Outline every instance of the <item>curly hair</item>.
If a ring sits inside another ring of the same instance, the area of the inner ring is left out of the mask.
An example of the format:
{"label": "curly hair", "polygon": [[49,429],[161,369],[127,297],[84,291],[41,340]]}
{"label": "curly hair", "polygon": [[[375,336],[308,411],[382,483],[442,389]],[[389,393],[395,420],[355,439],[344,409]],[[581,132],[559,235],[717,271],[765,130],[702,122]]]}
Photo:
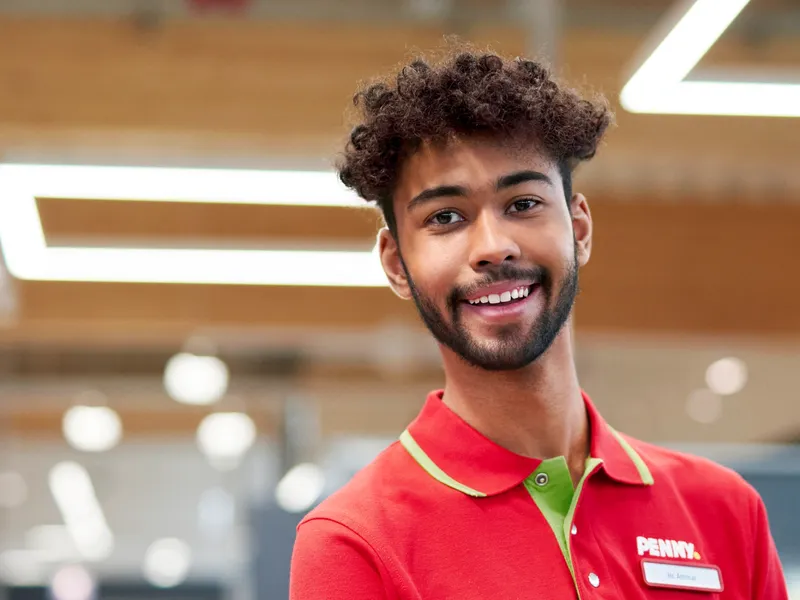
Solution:
{"label": "curly hair", "polygon": [[340,180],[364,199],[379,206],[389,229],[396,235],[396,223],[392,201],[398,175],[405,159],[426,143],[442,143],[455,137],[486,135],[531,142],[557,164],[563,180],[567,201],[572,197],[572,173],[577,164],[593,157],[605,132],[613,121],[613,114],[604,98],[583,98],[577,92],[556,83],[546,66],[536,61],[521,59],[507,60],[496,54],[462,49],[435,63],[419,57],[396,73],[363,87],[354,96],[353,100],[360,122],[353,129],[338,167]]}

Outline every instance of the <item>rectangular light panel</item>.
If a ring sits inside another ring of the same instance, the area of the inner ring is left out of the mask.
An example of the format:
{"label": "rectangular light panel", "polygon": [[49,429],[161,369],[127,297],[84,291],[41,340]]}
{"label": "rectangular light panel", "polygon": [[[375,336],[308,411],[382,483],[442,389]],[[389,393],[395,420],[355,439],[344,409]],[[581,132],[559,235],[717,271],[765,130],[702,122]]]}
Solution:
{"label": "rectangular light panel", "polygon": [[22,280],[151,283],[307,286],[378,287],[387,285],[376,251],[172,249],[71,247],[47,247],[36,202],[37,198],[166,202],[220,203],[274,205],[359,207],[364,203],[340,183],[333,172],[279,171],[128,167],[2,164],[0,168],[0,240],[9,273]]}
{"label": "rectangular light panel", "polygon": [[655,50],[646,58],[623,88],[620,97],[621,104],[627,110],[633,113],[781,117],[800,117],[800,84],[703,81],[683,81],[751,0],[691,0],[679,3],[660,29],[669,29],[667,34],[654,39]]}

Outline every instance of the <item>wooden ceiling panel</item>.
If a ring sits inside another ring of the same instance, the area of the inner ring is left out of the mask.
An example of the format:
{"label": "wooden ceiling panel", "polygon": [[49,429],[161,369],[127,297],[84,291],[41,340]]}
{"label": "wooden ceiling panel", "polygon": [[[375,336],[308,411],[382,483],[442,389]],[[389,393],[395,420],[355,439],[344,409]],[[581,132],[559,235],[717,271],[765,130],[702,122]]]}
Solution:
{"label": "wooden ceiling panel", "polygon": [[[668,9],[676,4],[676,0],[566,0],[566,4],[570,10],[576,10],[589,7],[601,9],[629,9],[633,11],[645,8],[654,9]],[[789,9],[796,8],[797,4],[796,0],[753,0],[749,9],[760,11],[769,10]]]}
{"label": "wooden ceiling panel", "polygon": [[595,202],[593,206],[594,228],[593,257],[583,274],[584,297],[579,303],[578,324],[589,329],[699,333],[792,336],[800,336],[800,316],[796,301],[800,288],[789,261],[800,254],[800,205],[696,204],[688,207],[677,204],[622,204]]}
{"label": "wooden ceiling panel", "polygon": [[[721,68],[730,69],[760,69],[762,77],[767,81],[775,71],[787,71],[795,76],[800,69],[800,44],[796,39],[786,38],[773,39],[766,35],[757,36],[753,35],[746,43],[735,44],[729,43],[718,43],[713,45],[698,65],[697,70]],[[723,40],[731,34],[727,33],[723,35]]]}
{"label": "wooden ceiling panel", "polygon": [[357,288],[242,286],[209,286],[189,285],[23,282],[19,287],[22,320],[68,322],[132,322],[156,329],[161,324],[186,324],[192,327],[232,326],[323,327],[327,326],[354,327],[374,325],[393,319],[408,320],[414,316],[411,305],[400,301],[386,288]]}
{"label": "wooden ceiling panel", "polygon": [[168,241],[179,246],[183,240],[199,240],[218,247],[224,247],[239,243],[266,245],[290,241],[308,241],[311,245],[348,244],[356,248],[372,248],[381,219],[375,210],[365,205],[364,209],[337,207],[299,207],[295,206],[198,203],[137,202],[59,199],[40,199],[38,203],[40,217],[48,243],[54,245],[66,240],[73,242],[78,240],[90,246],[96,239],[105,243],[111,240],[121,245],[131,241],[141,245],[143,240]]}
{"label": "wooden ceiling panel", "polygon": [[[142,31],[123,21],[4,18],[0,21],[0,148],[48,146],[132,148],[148,156],[161,155],[169,148],[182,157],[205,157],[225,151],[226,155],[263,157],[265,153],[333,156],[347,133],[347,114],[357,83],[398,65],[415,48],[439,48],[446,30],[432,26],[371,26],[265,22],[169,21],[152,31]],[[618,111],[618,124],[601,156],[641,156],[643,146],[653,155],[690,170],[697,158],[713,157],[730,166],[747,160],[784,165],[791,152],[797,153],[800,125],[797,119],[735,119],[724,118],[633,115]],[[587,81],[615,101],[630,64],[644,38],[642,33],[575,28],[567,31],[563,40],[564,72],[572,81]],[[777,64],[798,52],[796,40],[765,38],[757,48],[735,37],[723,38],[713,52],[734,58]],[[472,25],[461,32],[465,38],[512,55],[525,51],[525,32],[522,28]]]}
{"label": "wooden ceiling panel", "polygon": [[[125,437],[131,439],[139,438],[178,437],[183,436],[194,437],[201,422],[213,409],[199,410],[192,407],[181,407],[171,410],[162,408],[154,410],[119,407],[115,407],[124,425]],[[11,411],[3,415],[3,425],[16,435],[32,438],[47,439],[63,437],[63,410],[51,410],[25,410]],[[268,435],[277,433],[276,417],[263,410],[254,410],[250,408],[247,414],[253,419],[259,433]]]}

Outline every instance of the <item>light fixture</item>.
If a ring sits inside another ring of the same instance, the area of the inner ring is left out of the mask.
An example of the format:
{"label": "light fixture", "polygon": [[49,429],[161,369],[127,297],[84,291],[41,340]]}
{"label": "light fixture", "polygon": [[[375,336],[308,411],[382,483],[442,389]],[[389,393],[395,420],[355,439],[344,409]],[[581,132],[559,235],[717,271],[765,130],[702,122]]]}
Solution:
{"label": "light fixture", "polygon": [[228,388],[229,374],[227,365],[221,360],[214,356],[203,356],[185,352],[181,352],[170,358],[166,365],[164,375],[164,385],[167,392],[173,399],[180,403],[192,405],[208,405],[219,401],[225,394]]}
{"label": "light fixture", "polygon": [[734,357],[725,357],[714,362],[707,368],[705,378],[708,388],[713,392],[720,395],[732,395],[737,393],[743,389],[747,382],[748,374],[746,364],[741,360]]}
{"label": "light fixture", "polygon": [[90,477],[85,468],[74,462],[66,461],[57,464],[51,469],[48,478],[51,492],[77,550],[84,559],[91,561],[102,561],[109,557],[114,548],[114,539],[99,503]]}
{"label": "light fixture", "polygon": [[92,600],[95,596],[96,586],[93,578],[89,572],[83,567],[77,564],[63,566],[54,575],[51,582],[50,589],[53,600]]}
{"label": "light fixture", "polygon": [[251,418],[245,413],[230,412],[226,413],[219,412],[210,414],[203,419],[197,430],[197,443],[203,453],[214,467],[223,470],[235,468],[239,463],[242,457],[253,444],[257,434],[255,425]]}
{"label": "light fixture", "polygon": [[40,525],[32,528],[26,532],[25,539],[27,549],[38,552],[44,561],[52,563],[63,563],[79,561],[81,557],[76,548],[68,529],[63,525]]}
{"label": "light fixture", "polygon": [[0,581],[12,586],[39,586],[46,583],[46,567],[38,552],[31,550],[18,550],[12,549],[0,553]]}
{"label": "light fixture", "polygon": [[691,419],[699,423],[707,425],[713,424],[722,417],[723,409],[723,403],[722,398],[710,390],[704,388],[696,390],[689,394],[686,403],[686,412]]}
{"label": "light fixture", "polygon": [[299,250],[171,249],[99,247],[49,247],[46,242],[36,202],[37,198],[171,202],[350,207],[362,204],[329,172],[285,171],[6,164],[0,166],[0,240],[9,273],[22,280],[191,284],[377,287],[386,286],[386,278],[373,252],[353,250]]}
{"label": "light fixture", "polygon": [[309,509],[320,497],[323,491],[325,483],[325,478],[321,468],[313,463],[303,463],[297,465],[289,470],[280,481],[277,486],[275,496],[278,506],[287,512],[294,513],[300,513]]}
{"label": "light fixture", "polygon": [[686,77],[751,0],[689,0],[679,2],[658,28],[650,44],[654,49],[642,63],[624,86],[620,96],[621,105],[627,110],[636,113],[786,117],[800,117],[800,83],[762,83],[742,81],[685,81]]}
{"label": "light fixture", "polygon": [[164,538],[155,542],[148,547],[144,559],[142,570],[147,581],[158,588],[168,588],[177,586],[184,582],[190,570],[192,557],[189,545],[184,541],[174,538]]}
{"label": "light fixture", "polygon": [[11,509],[21,506],[27,498],[28,490],[26,483],[22,475],[14,471],[0,472],[0,508]]}
{"label": "light fixture", "polygon": [[118,444],[122,436],[122,425],[119,415],[111,408],[104,406],[79,406],[70,407],[64,414],[62,425],[64,435],[68,443],[75,449],[88,452],[102,452],[110,450]]}

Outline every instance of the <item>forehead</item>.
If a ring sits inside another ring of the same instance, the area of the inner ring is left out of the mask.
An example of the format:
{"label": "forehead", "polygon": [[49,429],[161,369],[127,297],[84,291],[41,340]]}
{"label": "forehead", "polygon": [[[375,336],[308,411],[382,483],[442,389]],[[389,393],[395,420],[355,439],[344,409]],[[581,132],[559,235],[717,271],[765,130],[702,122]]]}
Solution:
{"label": "forehead", "polygon": [[554,183],[562,183],[556,163],[532,144],[469,138],[471,139],[455,139],[442,144],[424,143],[421,148],[405,160],[398,177],[395,196],[396,201],[407,201],[426,189],[446,185],[459,185],[475,190],[493,186],[498,177],[523,170],[534,170],[548,175]]}

